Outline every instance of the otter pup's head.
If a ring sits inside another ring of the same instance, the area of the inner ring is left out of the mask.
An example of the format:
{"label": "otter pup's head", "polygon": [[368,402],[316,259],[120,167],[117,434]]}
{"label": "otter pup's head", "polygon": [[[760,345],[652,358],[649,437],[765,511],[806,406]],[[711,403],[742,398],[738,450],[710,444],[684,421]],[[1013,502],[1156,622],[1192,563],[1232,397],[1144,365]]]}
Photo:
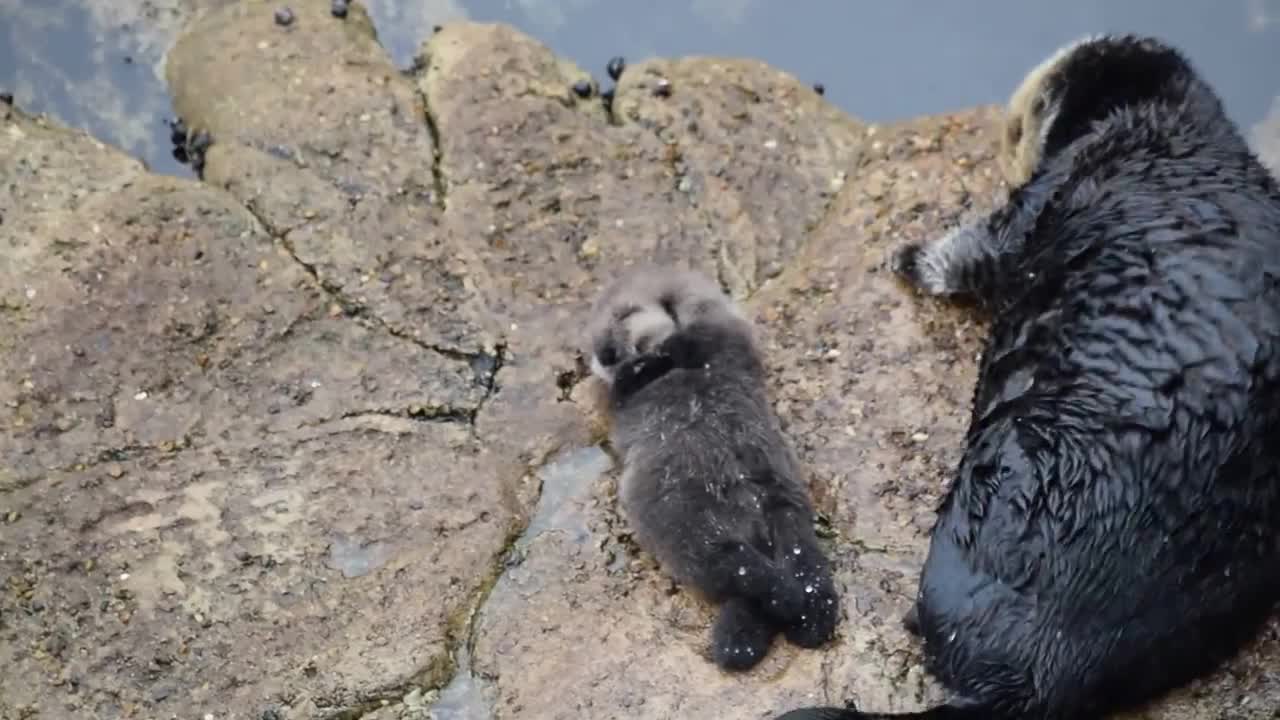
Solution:
{"label": "otter pup's head", "polygon": [[1174,105],[1190,101],[1208,103],[1205,108],[1222,112],[1216,98],[1180,52],[1157,38],[1132,35],[1099,35],[1084,38],[1061,48],[1030,71],[1011,96],[1001,133],[1000,162],[1009,184],[1017,186],[1027,182],[1044,159],[1050,157],[1092,130],[1093,126],[1117,110],[1143,103],[1165,102]]}
{"label": "otter pup's head", "polygon": [[592,372],[607,383],[612,383],[616,366],[627,359],[651,352],[677,330],[695,321],[719,313],[743,322],[737,308],[714,281],[699,272],[671,267],[643,266],[632,269],[609,285],[594,304],[589,325],[591,364]]}

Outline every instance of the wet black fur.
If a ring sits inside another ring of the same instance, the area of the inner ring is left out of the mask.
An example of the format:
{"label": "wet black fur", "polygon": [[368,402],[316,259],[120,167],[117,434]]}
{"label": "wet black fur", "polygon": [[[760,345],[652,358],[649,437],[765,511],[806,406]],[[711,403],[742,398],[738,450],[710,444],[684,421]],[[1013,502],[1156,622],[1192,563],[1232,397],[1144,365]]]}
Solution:
{"label": "wet black fur", "polygon": [[[620,501],[640,545],[655,555],[667,572],[720,604],[720,615],[713,629],[711,650],[715,663],[728,670],[747,670],[762,660],[779,630],[800,647],[817,647],[832,638],[840,611],[829,562],[816,541],[811,504],[796,460],[782,434],[765,389],[765,370],[746,321],[729,310],[729,298],[683,298],[678,271],[641,269],[619,282],[634,289],[609,290],[600,312],[611,312],[610,326],[597,334],[592,348],[596,358],[614,371],[610,391],[613,445],[623,458],[624,473],[619,486]],[[674,331],[651,348],[636,352],[627,347],[625,323],[638,292],[640,302],[660,305],[675,321]],[[621,298],[610,304],[611,293]]]}
{"label": "wet black fur", "polygon": [[[954,695],[950,704],[922,712],[882,715],[835,708],[797,710],[780,717],[789,720],[882,718],[1097,719],[1143,704],[1215,669],[1254,637],[1280,595],[1280,193],[1210,91],[1180,54],[1151,38],[1113,37],[1082,46],[1048,80],[1061,103],[1048,147],[1030,181],[990,216],[961,230],[966,244],[949,249],[945,286],[931,293],[972,297],[994,315],[980,369],[966,451],[936,521],[912,622],[923,639],[930,669]],[[908,282],[920,284],[912,269],[934,246],[904,248],[894,265]]]}

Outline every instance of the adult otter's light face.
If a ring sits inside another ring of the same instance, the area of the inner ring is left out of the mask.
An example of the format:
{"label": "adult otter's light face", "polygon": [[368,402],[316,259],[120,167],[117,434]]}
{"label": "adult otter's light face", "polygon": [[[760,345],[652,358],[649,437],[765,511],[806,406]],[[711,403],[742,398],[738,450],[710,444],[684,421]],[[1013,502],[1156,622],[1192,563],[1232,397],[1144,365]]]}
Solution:
{"label": "adult otter's light face", "polygon": [[1015,187],[1028,181],[1041,158],[1045,125],[1053,121],[1045,115],[1050,106],[1043,93],[1030,98],[1024,96],[1032,88],[1019,88],[1024,97],[1016,97],[1010,104],[1001,135],[1001,146],[1000,159],[1006,180]]}
{"label": "adult otter's light face", "polygon": [[1089,36],[1059,49],[1028,72],[1011,95],[1001,129],[999,161],[1007,182],[1015,187],[1027,182],[1043,157],[1046,129],[1053,123],[1058,106],[1050,80],[1054,73],[1059,72],[1062,65],[1079,47],[1097,39]]}
{"label": "adult otter's light face", "polygon": [[600,332],[594,340],[591,366],[593,373],[609,384],[613,381],[615,368],[622,361],[651,352],[676,330],[676,321],[664,307],[651,305],[642,307],[635,306],[619,308],[609,325]]}
{"label": "adult otter's light face", "polygon": [[1095,130],[1093,126],[1121,108],[1160,102],[1174,108],[1190,98],[1200,103],[1205,111],[1217,114],[1219,104],[1211,90],[1205,87],[1185,57],[1177,50],[1156,37],[1125,35],[1090,35],[1060,49],[1029,71],[1011,96],[1000,136],[1000,165],[1008,182],[1016,187],[1028,181],[1042,161]]}

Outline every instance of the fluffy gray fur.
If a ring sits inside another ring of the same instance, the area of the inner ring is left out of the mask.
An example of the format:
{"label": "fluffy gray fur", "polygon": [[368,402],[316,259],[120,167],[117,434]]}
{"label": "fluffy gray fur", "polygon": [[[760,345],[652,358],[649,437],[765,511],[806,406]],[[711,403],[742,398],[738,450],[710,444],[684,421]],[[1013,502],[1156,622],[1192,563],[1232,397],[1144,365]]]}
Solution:
{"label": "fluffy gray fur", "polygon": [[819,547],[813,527],[813,511],[798,464],[781,431],[766,390],[765,368],[749,322],[717,285],[701,273],[667,267],[644,267],[629,271],[604,290],[593,310],[590,329],[592,371],[609,385],[611,441],[624,460],[619,501],[640,545],[655,556],[669,574],[722,605],[712,638],[712,657],[724,669],[745,670],[763,659],[777,631],[802,647],[818,647],[833,636],[840,610],[828,560]]}

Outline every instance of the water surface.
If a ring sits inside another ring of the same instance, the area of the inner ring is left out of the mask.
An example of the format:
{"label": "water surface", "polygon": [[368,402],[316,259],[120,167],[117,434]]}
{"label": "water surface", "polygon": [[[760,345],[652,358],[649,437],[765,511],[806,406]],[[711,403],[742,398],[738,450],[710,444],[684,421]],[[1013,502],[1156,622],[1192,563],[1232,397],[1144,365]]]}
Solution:
{"label": "water surface", "polygon": [[47,113],[68,126],[85,130],[139,158],[157,172],[190,176],[191,172],[172,158],[168,130],[163,121],[173,113],[159,63],[187,16],[183,0],[0,0],[0,90],[12,92],[18,105],[29,112]]}

